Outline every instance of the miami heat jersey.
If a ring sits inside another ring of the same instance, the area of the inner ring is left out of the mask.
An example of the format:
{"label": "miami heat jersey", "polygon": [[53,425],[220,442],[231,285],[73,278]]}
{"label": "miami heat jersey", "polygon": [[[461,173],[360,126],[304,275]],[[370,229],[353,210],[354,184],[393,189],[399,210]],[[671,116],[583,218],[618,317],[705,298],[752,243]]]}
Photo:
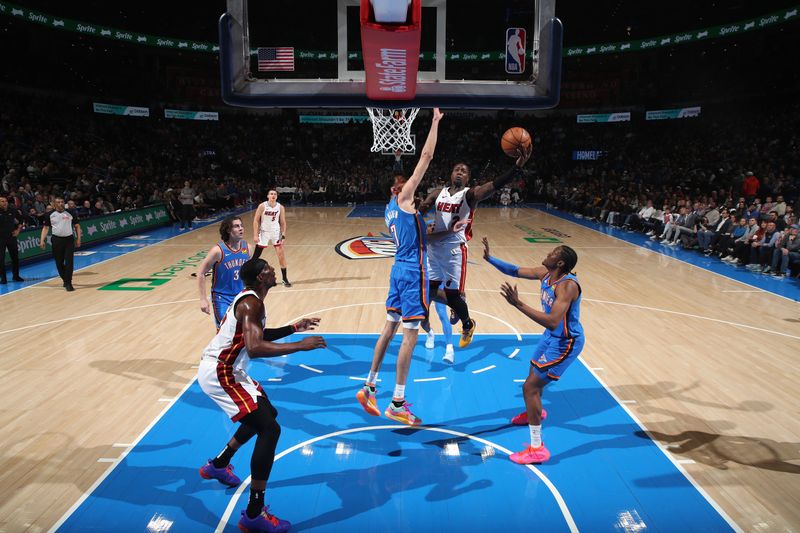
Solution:
{"label": "miami heat jersey", "polygon": [[546,329],[544,333],[555,337],[568,338],[582,337],[583,333],[582,325],[580,323],[580,311],[581,289],[576,276],[572,274],[568,274],[551,283],[550,278],[550,273],[541,280],[541,302],[543,310],[549,314],[555,299],[555,290],[557,285],[570,279],[578,285],[579,294],[577,299],[571,303],[562,321],[555,329],[551,330]]}
{"label": "miami heat jersey", "polygon": [[261,219],[260,231],[265,233],[275,231],[279,232],[280,224],[280,214],[283,207],[279,202],[276,202],[275,206],[270,206],[269,201],[263,203],[264,209]]}
{"label": "miami heat jersey", "polygon": [[405,212],[399,207],[396,197],[392,197],[385,211],[385,223],[395,242],[397,249],[395,256],[395,262],[405,262],[425,266],[425,257],[427,244],[426,239],[425,223],[421,215],[417,212],[413,214]]}
{"label": "miami heat jersey", "polygon": [[[249,295],[258,296],[253,290],[244,290],[237,295],[228,309],[216,335],[205,348],[203,354],[204,358],[214,359],[226,366],[233,367],[236,371],[246,372],[250,359],[244,342],[242,326],[235,317],[236,304],[243,298]],[[266,311],[262,324],[262,329],[266,320]]]}
{"label": "miami heat jersey", "polygon": [[[432,242],[435,238],[436,243],[443,243],[460,244],[465,243],[471,239],[472,211],[466,200],[466,194],[469,188],[465,188],[458,192],[451,195],[448,187],[443,187],[435,202],[435,215],[433,232],[440,234],[432,236]],[[468,221],[467,225],[457,232],[451,230],[458,221]]]}
{"label": "miami heat jersey", "polygon": [[250,257],[247,243],[242,241],[238,250],[232,250],[224,241],[220,241],[217,245],[220,249],[222,253],[221,259],[213,265],[212,275],[211,292],[213,293],[234,296],[243,290],[244,286],[239,276],[240,268]]}

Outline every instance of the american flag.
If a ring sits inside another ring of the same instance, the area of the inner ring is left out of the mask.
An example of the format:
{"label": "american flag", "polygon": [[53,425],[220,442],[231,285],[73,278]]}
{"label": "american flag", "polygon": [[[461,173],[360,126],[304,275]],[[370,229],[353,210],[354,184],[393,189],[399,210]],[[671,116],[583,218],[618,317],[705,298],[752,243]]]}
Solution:
{"label": "american flag", "polygon": [[294,47],[267,47],[265,48],[258,48],[257,52],[258,58],[258,71],[294,71]]}

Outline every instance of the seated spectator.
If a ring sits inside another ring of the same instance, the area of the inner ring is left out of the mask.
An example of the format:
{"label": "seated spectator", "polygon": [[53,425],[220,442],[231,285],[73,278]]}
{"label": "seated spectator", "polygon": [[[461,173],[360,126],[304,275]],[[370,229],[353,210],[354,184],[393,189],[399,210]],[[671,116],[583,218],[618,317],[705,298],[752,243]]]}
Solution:
{"label": "seated spectator", "polygon": [[777,277],[784,277],[787,273],[791,265],[800,262],[800,239],[798,239],[798,230],[799,226],[793,225],[787,230],[777,242],[774,250],[770,267],[773,275]]}
{"label": "seated spectator", "polygon": [[781,234],[776,227],[775,222],[765,222],[765,230],[761,237],[751,243],[749,263],[746,268],[755,271],[761,271],[768,274],[770,267],[769,262],[772,257],[772,253]]}

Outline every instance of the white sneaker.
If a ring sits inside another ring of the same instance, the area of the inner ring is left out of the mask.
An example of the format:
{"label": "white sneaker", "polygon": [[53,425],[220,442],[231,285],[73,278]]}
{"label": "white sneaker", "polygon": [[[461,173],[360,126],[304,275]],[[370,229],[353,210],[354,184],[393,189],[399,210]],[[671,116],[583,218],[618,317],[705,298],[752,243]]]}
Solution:
{"label": "white sneaker", "polygon": [[427,332],[425,345],[426,349],[432,349],[434,348],[434,344],[435,336],[434,332],[431,330],[428,334]]}
{"label": "white sneaker", "polygon": [[665,238],[666,239],[661,240],[660,243],[663,244],[668,244],[670,241],[669,240]]}
{"label": "white sneaker", "polygon": [[454,352],[453,345],[451,344],[447,344],[445,353],[443,357],[443,361],[447,363],[452,364],[454,363]]}

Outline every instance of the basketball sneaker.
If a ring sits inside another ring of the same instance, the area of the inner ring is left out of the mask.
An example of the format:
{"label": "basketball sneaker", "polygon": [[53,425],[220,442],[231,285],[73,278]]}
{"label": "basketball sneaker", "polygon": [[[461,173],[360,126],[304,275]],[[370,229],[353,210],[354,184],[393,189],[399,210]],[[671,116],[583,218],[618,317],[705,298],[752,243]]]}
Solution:
{"label": "basketball sneaker", "polygon": [[380,416],[380,412],[376,404],[376,392],[371,391],[369,387],[365,385],[357,393],[356,397],[359,402],[367,413],[373,416]]}
{"label": "basketball sneaker", "polygon": [[264,507],[259,515],[252,519],[248,517],[246,511],[241,511],[241,517],[238,523],[238,528],[245,533],[284,533],[291,528],[290,522],[278,518],[268,512],[268,507]]}
{"label": "basketball sneaker", "polygon": [[471,318],[472,327],[468,329],[462,329],[461,337],[459,343],[459,348],[464,348],[468,346],[471,342],[477,325],[475,320]]}
{"label": "basketball sneaker", "polygon": [[[512,425],[528,425],[527,411],[523,411],[523,412],[515,416],[511,420]],[[541,421],[544,421],[547,417],[547,411],[544,409],[542,409],[541,416]]]}
{"label": "basketball sneaker", "polygon": [[542,445],[536,448],[531,447],[530,445],[526,445],[526,448],[522,451],[510,455],[510,460],[518,464],[525,464],[542,463],[548,461],[551,455],[549,451],[545,446],[543,442]]}
{"label": "basketball sneaker", "polygon": [[435,344],[435,333],[431,330],[426,332],[426,340],[425,345],[426,349],[433,349]]}
{"label": "basketball sneaker", "polygon": [[216,479],[221,483],[230,487],[238,486],[242,481],[233,473],[233,466],[230,464],[221,468],[215,468],[212,461],[210,458],[206,465],[205,465],[199,469],[200,476],[205,479]]}
{"label": "basketball sneaker", "polygon": [[282,285],[283,283],[283,286],[288,288],[292,287],[292,284],[287,280],[283,280]]}
{"label": "basketball sneaker", "polygon": [[409,425],[414,426],[421,425],[422,420],[414,415],[409,409],[410,403],[404,401],[400,407],[396,407],[393,402],[390,402],[384,413],[387,418]]}
{"label": "basketball sneaker", "polygon": [[454,363],[454,354],[453,345],[451,344],[447,344],[445,353],[443,357],[443,360],[445,363],[452,364]]}

